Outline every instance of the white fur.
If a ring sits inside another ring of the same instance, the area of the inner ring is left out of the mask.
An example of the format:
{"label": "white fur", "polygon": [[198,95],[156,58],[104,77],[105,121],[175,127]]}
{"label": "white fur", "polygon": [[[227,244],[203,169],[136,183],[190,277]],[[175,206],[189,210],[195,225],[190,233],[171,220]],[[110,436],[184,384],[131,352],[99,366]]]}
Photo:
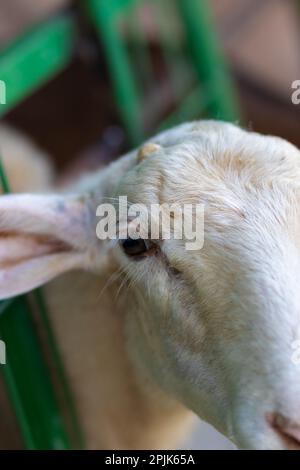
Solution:
{"label": "white fur", "polygon": [[[284,140],[248,132],[230,124],[210,121],[202,121],[182,125],[151,139],[151,152],[133,152],[71,189],[85,205],[90,214],[88,224],[81,218],[88,242],[77,247],[72,241],[74,234],[70,229],[69,239],[72,249],[84,253],[82,267],[97,273],[95,278],[83,275],[87,285],[101,283],[119,270],[121,275],[111,279],[108,290],[104,288],[100,305],[90,303],[91,291],[77,291],[67,294],[66,285],[70,285],[71,273],[56,281],[47,289],[59,340],[68,344],[62,346],[74,392],[91,446],[136,447],[140,445],[162,447],[170,445],[171,427],[179,429],[188,417],[177,401],[212,424],[241,448],[278,449],[289,447],[268,423],[265,416],[269,413],[280,413],[296,426],[300,426],[300,373],[292,359],[292,347],[300,328],[300,258],[299,227],[300,151]],[[127,257],[119,244],[97,240],[94,230],[96,225],[95,211],[98,204],[118,195],[127,195],[130,203],[205,203],[205,236],[203,250],[187,252],[184,247],[185,240],[166,240],[161,243],[159,253],[138,262]],[[133,438],[128,445],[123,433],[111,430],[118,438],[104,441],[101,418],[107,429],[111,422],[106,414],[110,406],[128,418]],[[93,363],[87,373],[83,360],[74,350],[76,342],[65,335],[66,325],[71,325],[72,317],[77,326],[70,329],[70,334],[80,338],[80,324],[83,334],[81,353]],[[90,317],[76,310],[76,296],[84,297]],[[125,276],[129,283],[121,292],[121,304],[112,300]],[[140,415],[136,417],[130,396],[140,394]],[[105,340],[101,328],[114,339],[116,330],[120,350]],[[138,433],[150,429],[158,434],[158,440],[149,432],[148,440],[139,442]],[[116,373],[122,377],[119,394],[115,389]],[[65,267],[61,261],[58,272],[70,270],[66,257]],[[114,363],[114,369],[105,367],[103,357]],[[54,233],[56,238],[65,242],[69,235]],[[117,402],[123,395],[125,410],[119,409]],[[140,416],[148,416],[147,426],[141,426]],[[10,287],[4,283],[0,292],[10,292]],[[71,225],[71,215],[66,206],[65,216]],[[75,312],[69,313],[67,306],[71,301]],[[106,344],[99,349],[99,337]],[[129,368],[125,379],[121,369]],[[175,275],[171,268],[176,268],[180,273]],[[9,272],[9,267],[3,266],[4,273]],[[159,435],[158,428],[166,430]]]}

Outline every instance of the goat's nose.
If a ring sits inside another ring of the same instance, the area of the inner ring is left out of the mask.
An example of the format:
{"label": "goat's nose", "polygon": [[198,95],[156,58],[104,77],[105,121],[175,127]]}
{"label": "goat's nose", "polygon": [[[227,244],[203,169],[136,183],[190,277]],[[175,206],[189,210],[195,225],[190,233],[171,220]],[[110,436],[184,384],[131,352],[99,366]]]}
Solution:
{"label": "goat's nose", "polygon": [[290,419],[286,417],[279,413],[267,413],[266,418],[268,423],[278,435],[285,446],[289,450],[300,450],[300,424],[297,424]]}

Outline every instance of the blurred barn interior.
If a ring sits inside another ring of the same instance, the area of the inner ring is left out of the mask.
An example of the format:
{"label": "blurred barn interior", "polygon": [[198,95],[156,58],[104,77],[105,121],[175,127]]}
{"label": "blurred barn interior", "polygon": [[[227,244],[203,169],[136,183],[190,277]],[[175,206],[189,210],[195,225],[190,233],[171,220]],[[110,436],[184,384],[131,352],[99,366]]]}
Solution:
{"label": "blurred barn interior", "polygon": [[[283,136],[300,146],[300,135],[298,129],[298,123],[300,108],[291,104],[291,83],[299,77],[300,69],[300,57],[298,52],[299,38],[299,16],[296,1],[290,0],[210,0],[211,5],[219,38],[230,64],[240,100],[243,120],[244,124],[258,131]],[[90,38],[90,32],[86,31],[85,40],[78,45],[78,51],[73,60],[71,66],[6,116],[5,120],[27,132],[52,155],[60,168],[66,168],[71,161],[74,166],[74,159],[88,153],[89,160],[100,158],[108,158],[119,153],[121,147],[126,144],[126,139],[116,127],[120,125],[110,86],[104,58],[101,54],[101,47],[96,51]],[[69,0],[45,0],[39,3],[32,0],[2,0],[0,6],[0,47],[3,47],[33,24],[40,22],[69,4]],[[151,33],[152,23],[147,24],[153,45],[155,49],[155,35]],[[95,156],[96,147],[102,156]],[[107,150],[113,155],[102,155]]]}

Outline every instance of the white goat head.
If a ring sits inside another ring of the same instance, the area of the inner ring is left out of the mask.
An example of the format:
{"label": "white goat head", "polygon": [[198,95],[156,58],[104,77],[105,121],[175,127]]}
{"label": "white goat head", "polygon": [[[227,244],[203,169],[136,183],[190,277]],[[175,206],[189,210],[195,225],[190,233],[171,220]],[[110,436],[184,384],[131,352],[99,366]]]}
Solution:
{"label": "white goat head", "polygon": [[[98,270],[108,261],[124,271],[130,282],[125,294],[127,298],[125,325],[129,351],[137,368],[147,372],[164,389],[243,448],[271,449],[300,448],[300,373],[292,359],[293,345],[300,331],[300,212],[300,153],[295,147],[279,138],[263,136],[242,130],[230,124],[203,121],[183,125],[156,137],[140,151],[127,155],[77,188],[79,195],[5,196],[0,198],[0,228],[3,234],[0,245],[1,267],[0,293],[3,298],[27,291],[70,269],[79,268]],[[125,194],[131,203],[142,203],[148,206],[154,203],[205,204],[204,247],[197,251],[186,251],[185,240],[121,241],[117,243],[96,239],[96,207],[103,201]]]}

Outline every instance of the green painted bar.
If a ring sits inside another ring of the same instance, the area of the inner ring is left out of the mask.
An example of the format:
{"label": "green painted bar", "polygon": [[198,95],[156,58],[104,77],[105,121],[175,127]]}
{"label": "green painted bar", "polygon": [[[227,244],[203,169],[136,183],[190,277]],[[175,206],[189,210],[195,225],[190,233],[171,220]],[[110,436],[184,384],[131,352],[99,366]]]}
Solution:
{"label": "green painted bar", "polygon": [[[185,59],[187,73],[185,79],[188,84],[188,74],[192,72],[191,81],[196,78],[195,88],[202,86],[202,95],[206,104],[205,108],[206,116],[216,119],[234,121],[239,118],[239,110],[233,87],[223,54],[219,45],[210,15],[209,5],[203,0],[174,0],[171,4],[176,11],[186,37],[186,43],[182,45],[180,53]],[[132,7],[136,5],[136,0],[87,0],[84,4],[87,11],[97,30],[100,39],[103,44],[114,90],[116,102],[122,119],[130,140],[133,145],[139,144],[145,136],[144,119],[144,100],[139,86],[141,82],[139,72],[131,63],[129,51],[127,49],[126,39],[122,35],[118,23],[121,18],[126,22],[132,14]],[[180,114],[187,120],[200,117],[203,110],[203,99],[199,106],[199,113],[194,112],[198,101],[186,100],[181,104],[182,97],[178,96],[180,87],[176,85],[174,91],[178,101],[177,110],[167,122],[178,122]],[[173,82],[181,79],[173,66],[171,55],[161,36],[160,44],[164,54]],[[157,25],[159,29],[163,27],[162,23],[158,18]],[[161,8],[160,3],[156,1],[155,5]],[[137,4],[141,7],[143,1]]]}
{"label": "green painted bar", "polygon": [[130,66],[128,54],[126,50],[125,43],[117,25],[122,13],[124,16],[135,0],[119,0],[115,1],[99,0],[87,0],[83,3],[95,27],[100,40],[103,44],[105,48],[107,61],[110,73],[116,101],[120,114],[132,145],[138,145],[144,139],[144,128],[142,120],[141,101],[139,86],[134,73]]}
{"label": "green painted bar", "polygon": [[223,54],[218,43],[214,26],[210,14],[209,6],[205,0],[175,0],[185,28],[187,45],[199,79],[199,82],[203,84],[205,92],[211,97],[208,113],[211,118],[233,121],[237,120],[239,116],[239,111],[233,87]]}
{"label": "green painted bar", "polygon": [[15,299],[0,317],[0,337],[6,344],[7,363],[1,369],[18,422],[26,449],[70,449],[70,444],[53,391],[51,382],[41,354],[41,348],[31,319],[29,306],[25,297]]}
{"label": "green painted bar", "polygon": [[6,84],[6,104],[1,104],[0,109],[0,116],[5,114],[34,91],[48,81],[66,66],[71,60],[73,49],[74,28],[71,17],[63,15],[55,18],[50,21],[35,28],[4,49],[0,50],[0,79]]}

